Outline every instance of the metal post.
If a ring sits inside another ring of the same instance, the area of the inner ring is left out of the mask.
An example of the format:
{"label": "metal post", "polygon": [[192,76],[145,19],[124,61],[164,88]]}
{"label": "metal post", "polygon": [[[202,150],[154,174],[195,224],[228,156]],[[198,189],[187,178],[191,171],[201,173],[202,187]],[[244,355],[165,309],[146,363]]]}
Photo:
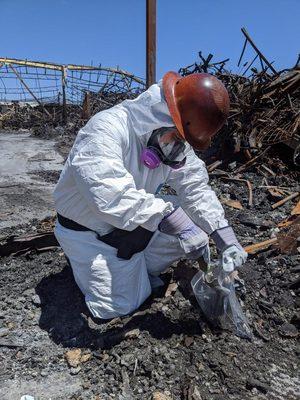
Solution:
{"label": "metal post", "polygon": [[63,66],[61,67],[62,75],[62,103],[63,101],[62,108],[62,120],[65,125],[67,121],[67,112],[66,108],[67,104],[66,99],[66,91],[65,91],[67,72],[67,67]]}
{"label": "metal post", "polygon": [[156,82],[156,0],[146,0],[146,84],[148,88],[151,85]]}
{"label": "metal post", "polygon": [[86,91],[85,94],[84,100],[82,106],[82,118],[86,120],[90,118],[91,112],[91,95],[90,91]]}

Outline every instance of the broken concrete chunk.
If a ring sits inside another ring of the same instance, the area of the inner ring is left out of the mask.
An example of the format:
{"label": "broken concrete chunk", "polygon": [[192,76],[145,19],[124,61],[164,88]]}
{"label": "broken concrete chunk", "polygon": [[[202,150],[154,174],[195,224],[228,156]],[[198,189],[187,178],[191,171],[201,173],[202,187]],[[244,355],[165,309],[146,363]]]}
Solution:
{"label": "broken concrete chunk", "polygon": [[169,297],[170,296],[175,292],[176,292],[176,291],[178,287],[178,283],[177,282],[173,282],[169,284],[165,293],[165,297]]}
{"label": "broken concrete chunk", "polygon": [[173,400],[169,396],[161,392],[154,392],[152,396],[152,400]]}
{"label": "broken concrete chunk", "polygon": [[40,306],[42,303],[39,295],[38,294],[34,294],[32,297],[32,299],[31,299],[33,304],[37,306]]}
{"label": "broken concrete chunk", "polygon": [[124,334],[124,336],[126,339],[130,339],[139,337],[140,333],[140,331],[137,327],[137,329],[135,329],[128,331]]}
{"label": "broken concrete chunk", "polygon": [[70,372],[71,375],[76,375],[81,371],[81,367],[79,365],[77,368],[71,367]]}
{"label": "broken concrete chunk", "polygon": [[80,363],[84,363],[90,360],[92,356],[92,354],[90,353],[86,353],[88,354],[83,354],[80,359]]}
{"label": "broken concrete chunk", "polygon": [[74,349],[70,350],[65,353],[65,357],[69,366],[72,367],[76,368],[80,363],[81,357],[81,349]]}
{"label": "broken concrete chunk", "polygon": [[11,331],[7,328],[0,328],[0,337],[2,337],[7,336],[10,332]]}
{"label": "broken concrete chunk", "polygon": [[194,342],[194,338],[192,337],[187,336],[186,338],[185,336],[184,343],[186,347],[190,347],[193,343]]}
{"label": "broken concrete chunk", "polygon": [[191,400],[202,400],[202,396],[201,396],[199,388],[196,386],[192,386],[189,388],[188,399]]}

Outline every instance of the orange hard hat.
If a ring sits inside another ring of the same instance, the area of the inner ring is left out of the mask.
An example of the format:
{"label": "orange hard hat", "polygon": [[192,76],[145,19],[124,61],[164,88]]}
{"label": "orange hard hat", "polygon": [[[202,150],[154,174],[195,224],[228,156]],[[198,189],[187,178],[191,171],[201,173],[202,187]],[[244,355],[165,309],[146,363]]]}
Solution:
{"label": "orange hard hat", "polygon": [[194,73],[183,77],[176,72],[170,71],[165,74],[163,78],[163,89],[167,104],[172,118],[181,136],[191,144],[195,148],[200,150],[206,148],[211,139],[225,123],[228,116],[230,103],[228,93],[222,82],[213,75],[206,73]]}

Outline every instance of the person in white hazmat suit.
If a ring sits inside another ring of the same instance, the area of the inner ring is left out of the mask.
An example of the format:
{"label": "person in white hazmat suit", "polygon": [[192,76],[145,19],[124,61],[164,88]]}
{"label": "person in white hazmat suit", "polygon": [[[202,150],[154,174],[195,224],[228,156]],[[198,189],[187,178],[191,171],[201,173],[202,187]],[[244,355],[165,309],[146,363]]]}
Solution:
{"label": "person in white hazmat suit", "polygon": [[[94,317],[107,319],[128,314],[138,308],[151,293],[152,288],[160,284],[159,274],[166,270],[172,263],[181,258],[209,258],[208,240],[211,235],[220,252],[224,269],[233,270],[245,261],[246,255],[224,216],[224,211],[214,192],[208,185],[208,175],[203,161],[196,156],[194,149],[204,149],[209,146],[210,139],[225,123],[229,109],[228,93],[222,83],[216,78],[208,74],[194,74],[184,77],[174,72],[168,72],[159,83],[153,85],[134,100],[127,100],[107,110],[97,113],[79,132],[64,167],[54,192],[54,197],[58,218],[55,229],[55,235],[70,262],[76,282],[84,295],[87,306]],[[176,190],[177,196],[159,196],[160,188],[166,184]]]}

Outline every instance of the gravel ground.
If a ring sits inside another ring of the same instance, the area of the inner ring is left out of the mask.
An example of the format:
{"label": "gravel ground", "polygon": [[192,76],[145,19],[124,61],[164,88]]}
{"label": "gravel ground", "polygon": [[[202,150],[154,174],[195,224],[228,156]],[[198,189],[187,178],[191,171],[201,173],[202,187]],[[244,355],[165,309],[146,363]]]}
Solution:
{"label": "gravel ground", "polygon": [[[1,277],[0,330],[0,399],[20,399],[22,395],[29,394],[38,399],[88,399],[101,400],[116,399],[193,400],[254,399],[295,400],[299,398],[298,354],[297,339],[299,324],[299,284],[300,254],[284,255],[274,248],[251,257],[241,269],[240,276],[246,286],[238,294],[254,334],[252,341],[239,338],[230,331],[218,331],[209,324],[201,313],[191,292],[189,283],[196,267],[190,262],[180,261],[163,275],[165,287],[154,295],[133,315],[106,322],[92,320],[61,249],[43,252],[31,251],[19,256],[2,257],[0,268]],[[269,239],[277,230],[276,225],[287,217],[296,201],[292,201],[275,210],[270,207],[276,201],[265,188],[261,188],[263,175],[254,168],[241,176],[254,184],[254,206],[249,208],[247,187],[243,183],[222,181],[217,172],[211,176],[211,183],[221,199],[239,200],[244,208],[239,210],[225,206],[227,216],[243,245]],[[299,173],[275,158],[264,161],[277,173],[275,177],[267,174],[268,184],[288,187],[291,192],[298,190]],[[0,237],[35,232],[39,223],[35,220],[18,228],[1,230]],[[170,293],[165,293],[167,287],[174,290]]]}

